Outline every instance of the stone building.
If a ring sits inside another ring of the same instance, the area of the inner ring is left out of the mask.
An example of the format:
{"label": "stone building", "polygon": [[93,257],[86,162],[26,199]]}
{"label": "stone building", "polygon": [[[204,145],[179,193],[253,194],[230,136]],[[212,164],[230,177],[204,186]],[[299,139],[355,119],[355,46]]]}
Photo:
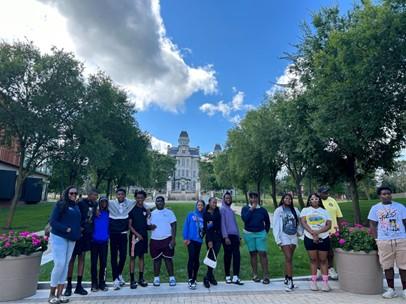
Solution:
{"label": "stone building", "polygon": [[176,159],[176,165],[175,170],[168,180],[167,185],[167,195],[168,199],[181,200],[185,200],[198,199],[200,191],[199,170],[199,166],[200,154],[199,147],[189,147],[190,142],[188,134],[185,130],[180,133],[177,147],[168,147],[168,155]]}

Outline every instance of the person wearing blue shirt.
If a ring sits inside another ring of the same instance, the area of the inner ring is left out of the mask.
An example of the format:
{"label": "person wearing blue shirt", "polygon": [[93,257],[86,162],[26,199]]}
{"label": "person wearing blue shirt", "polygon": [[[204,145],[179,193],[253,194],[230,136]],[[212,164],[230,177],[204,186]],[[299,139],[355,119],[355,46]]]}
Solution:
{"label": "person wearing blue shirt", "polygon": [[183,235],[184,243],[187,247],[189,256],[187,270],[188,268],[188,285],[190,289],[196,289],[196,283],[197,275],[200,263],[199,259],[200,255],[200,252],[203,240],[203,212],[205,204],[204,200],[198,200],[196,203],[195,210],[189,213],[186,218],[183,228]]}

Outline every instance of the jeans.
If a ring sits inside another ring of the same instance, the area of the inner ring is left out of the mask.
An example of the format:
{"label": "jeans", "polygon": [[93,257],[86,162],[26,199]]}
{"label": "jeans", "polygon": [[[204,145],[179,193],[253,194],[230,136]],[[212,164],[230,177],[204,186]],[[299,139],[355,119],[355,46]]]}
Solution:
{"label": "jeans", "polygon": [[[104,242],[96,242],[92,241],[91,246],[91,279],[93,284],[97,286],[105,284],[106,276],[107,252],[108,254],[108,241]],[[97,267],[99,261],[99,272]]]}
{"label": "jeans", "polygon": [[189,256],[187,268],[188,270],[188,278],[193,280],[197,280],[197,275],[200,264],[200,252],[202,244],[202,243],[195,241],[191,240],[187,248],[188,248],[188,254]]}
{"label": "jeans", "polygon": [[[127,238],[127,234],[116,233],[110,235],[110,245],[111,265],[112,271],[113,281],[119,278],[117,277],[122,274],[123,269],[125,265],[127,253],[127,245],[128,241]],[[119,256],[119,261],[117,260]]]}
{"label": "jeans", "polygon": [[67,277],[69,261],[70,261],[75,245],[75,241],[71,241],[69,240],[51,233],[50,237],[52,249],[52,254],[54,265],[51,275],[51,279],[50,286],[53,287],[57,287],[57,286],[65,283]]}

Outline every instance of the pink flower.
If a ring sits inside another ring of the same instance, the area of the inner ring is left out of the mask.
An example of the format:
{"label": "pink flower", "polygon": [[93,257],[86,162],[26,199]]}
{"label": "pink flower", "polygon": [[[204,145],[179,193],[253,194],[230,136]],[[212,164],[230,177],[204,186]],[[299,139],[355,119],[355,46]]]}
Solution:
{"label": "pink flower", "polygon": [[7,248],[11,247],[11,243],[10,242],[6,242],[4,245],[5,248]]}
{"label": "pink flower", "polygon": [[338,231],[337,231],[333,234],[337,237],[341,236],[340,235]]}
{"label": "pink flower", "polygon": [[48,236],[44,236],[44,240],[47,241],[48,241],[49,237]]}
{"label": "pink flower", "polygon": [[353,232],[354,230],[353,226],[352,228],[351,226],[349,229],[349,232]]}
{"label": "pink flower", "polygon": [[341,239],[340,238],[339,243],[341,246],[345,244],[347,242],[343,239]]}
{"label": "pink flower", "polygon": [[363,225],[359,224],[355,224],[354,227],[357,228],[363,228]]}
{"label": "pink flower", "polygon": [[345,227],[349,225],[349,223],[348,222],[343,220],[341,223],[341,226]]}

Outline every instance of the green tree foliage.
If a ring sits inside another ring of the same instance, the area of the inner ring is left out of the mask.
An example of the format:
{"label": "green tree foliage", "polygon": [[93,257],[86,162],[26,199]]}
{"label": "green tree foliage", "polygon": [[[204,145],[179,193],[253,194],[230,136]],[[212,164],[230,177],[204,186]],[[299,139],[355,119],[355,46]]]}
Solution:
{"label": "green tree foliage", "polygon": [[199,164],[199,177],[201,185],[201,188],[203,191],[220,190],[219,184],[217,182],[216,176],[214,170],[214,166],[213,161],[214,157],[210,157],[208,161],[200,161]]}
{"label": "green tree foliage", "polygon": [[169,176],[173,175],[175,169],[176,161],[173,157],[166,155],[160,153],[156,151],[149,151],[149,155],[151,162],[151,168],[150,187],[151,187],[157,190],[165,190],[167,181]]}
{"label": "green tree foliage", "polygon": [[382,185],[388,186],[391,187],[392,191],[400,193],[406,192],[406,160],[400,160],[395,163],[394,170],[383,175],[382,180]]}

